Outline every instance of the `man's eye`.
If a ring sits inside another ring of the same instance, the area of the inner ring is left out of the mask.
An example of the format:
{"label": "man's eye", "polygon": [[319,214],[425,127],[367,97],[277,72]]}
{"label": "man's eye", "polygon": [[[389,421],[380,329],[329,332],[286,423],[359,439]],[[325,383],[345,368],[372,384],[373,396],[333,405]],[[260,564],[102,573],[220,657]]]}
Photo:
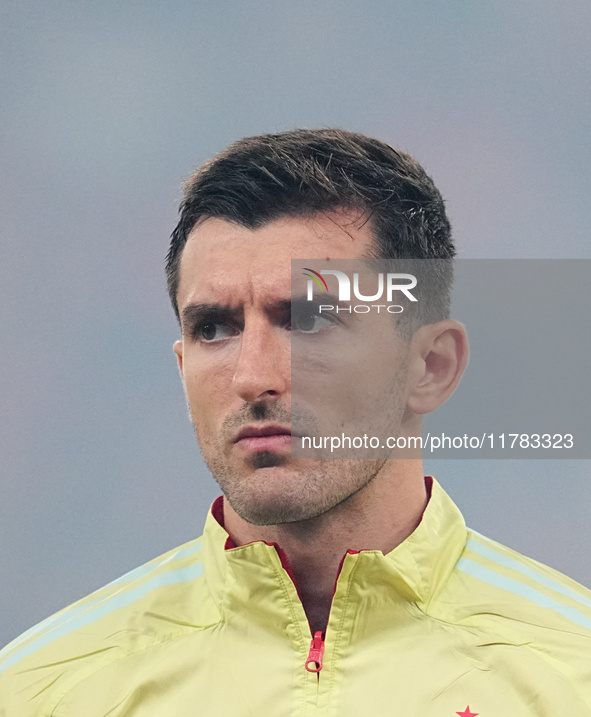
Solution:
{"label": "man's eye", "polygon": [[237,334],[237,330],[234,328],[225,324],[212,321],[208,321],[197,326],[195,330],[195,338],[205,343],[209,343],[223,340]]}
{"label": "man's eye", "polygon": [[333,322],[329,318],[318,313],[310,312],[297,312],[292,315],[290,327],[292,331],[297,331],[303,333],[317,333],[332,326]]}

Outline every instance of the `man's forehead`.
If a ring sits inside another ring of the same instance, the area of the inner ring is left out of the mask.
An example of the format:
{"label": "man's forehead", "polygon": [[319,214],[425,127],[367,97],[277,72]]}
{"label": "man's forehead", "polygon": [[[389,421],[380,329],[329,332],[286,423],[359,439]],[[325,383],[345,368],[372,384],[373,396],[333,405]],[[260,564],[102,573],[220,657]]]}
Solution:
{"label": "man's forehead", "polygon": [[291,260],[307,258],[325,260],[361,257],[370,253],[373,238],[370,226],[358,210],[338,210],[338,211],[299,217],[281,217],[254,229],[221,218],[208,218],[199,223],[191,232],[181,255],[179,291],[179,304],[197,300],[202,301],[214,295],[220,301],[230,299],[240,290],[267,294],[269,301],[279,300],[290,295]]}

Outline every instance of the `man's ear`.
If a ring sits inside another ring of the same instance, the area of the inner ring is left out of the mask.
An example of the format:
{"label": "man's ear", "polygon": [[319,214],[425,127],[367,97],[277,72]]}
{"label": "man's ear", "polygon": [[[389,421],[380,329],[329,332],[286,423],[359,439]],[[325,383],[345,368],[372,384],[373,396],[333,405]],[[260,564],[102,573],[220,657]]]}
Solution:
{"label": "man's ear", "polygon": [[173,350],[177,357],[178,364],[181,378],[185,377],[183,375],[183,340],[176,340],[173,345]]}
{"label": "man's ear", "polygon": [[467,365],[469,352],[468,342],[465,328],[460,322],[450,319],[423,326],[412,336],[409,357],[409,381],[406,407],[415,414],[426,414],[436,409],[448,399],[456,388]]}

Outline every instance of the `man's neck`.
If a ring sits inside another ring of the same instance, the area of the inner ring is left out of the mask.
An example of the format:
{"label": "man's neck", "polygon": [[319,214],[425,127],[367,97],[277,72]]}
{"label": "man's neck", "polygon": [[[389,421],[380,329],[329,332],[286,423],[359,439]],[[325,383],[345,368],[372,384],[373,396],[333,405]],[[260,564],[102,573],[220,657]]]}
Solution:
{"label": "man's neck", "polygon": [[428,501],[421,461],[388,461],[378,475],[360,491],[328,512],[311,519],[294,523],[264,526],[253,525],[239,516],[224,499],[224,516],[225,528],[236,545],[262,540],[279,545],[287,556],[312,632],[325,631],[340,564],[347,550],[377,550],[388,553],[407,538],[418,525]]}

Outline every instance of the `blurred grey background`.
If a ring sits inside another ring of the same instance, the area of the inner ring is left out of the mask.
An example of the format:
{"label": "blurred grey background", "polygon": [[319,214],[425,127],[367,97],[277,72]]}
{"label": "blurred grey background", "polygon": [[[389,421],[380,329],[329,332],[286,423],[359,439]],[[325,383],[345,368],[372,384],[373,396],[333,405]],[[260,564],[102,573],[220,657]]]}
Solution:
{"label": "blurred grey background", "polygon": [[[589,139],[591,6],[586,0],[467,2],[305,0],[295,3],[256,0],[89,2],[4,0],[0,8],[0,397],[0,645],[63,606],[198,534],[218,487],[203,466],[189,420],[171,346],[178,333],[165,290],[163,266],[183,179],[200,163],[241,136],[301,127],[338,126],[370,134],[414,155],[432,175],[446,199],[461,257],[591,258],[589,238],[591,147]],[[588,461],[429,461],[427,465],[462,508],[469,526],[591,585],[591,493]]]}

